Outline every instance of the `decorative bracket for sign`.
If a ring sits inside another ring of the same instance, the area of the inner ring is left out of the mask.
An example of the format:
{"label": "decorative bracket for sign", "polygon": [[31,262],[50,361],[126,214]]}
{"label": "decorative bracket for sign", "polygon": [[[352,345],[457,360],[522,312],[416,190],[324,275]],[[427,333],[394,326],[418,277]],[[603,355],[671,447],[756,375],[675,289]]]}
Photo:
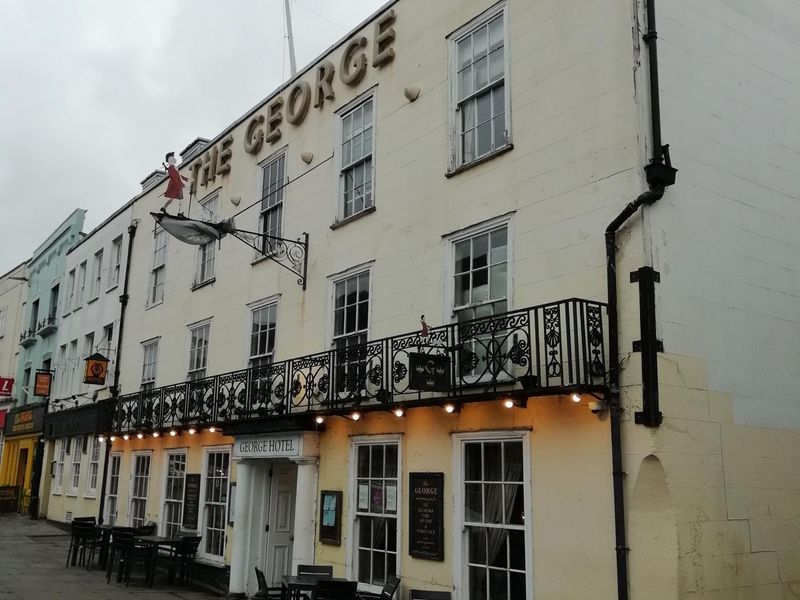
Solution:
{"label": "decorative bracket for sign", "polygon": [[295,240],[240,229],[236,229],[232,235],[265,257],[272,260],[297,276],[297,283],[302,286],[302,289],[306,291],[309,237],[308,233],[304,233]]}

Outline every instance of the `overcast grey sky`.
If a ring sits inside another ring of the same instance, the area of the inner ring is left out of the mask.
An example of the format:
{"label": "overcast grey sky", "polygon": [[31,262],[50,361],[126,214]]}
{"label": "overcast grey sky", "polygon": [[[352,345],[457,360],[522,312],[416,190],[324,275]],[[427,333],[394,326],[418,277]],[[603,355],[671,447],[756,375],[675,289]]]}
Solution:
{"label": "overcast grey sky", "polygon": [[[139,181],[160,165],[166,151],[179,151],[197,136],[212,137],[275,89],[289,74],[283,22],[283,0],[44,0],[1,0],[0,9],[0,274],[23,261],[70,212],[78,207],[87,209],[87,232],[140,190]],[[304,66],[383,4],[386,0],[291,0],[298,69]]]}

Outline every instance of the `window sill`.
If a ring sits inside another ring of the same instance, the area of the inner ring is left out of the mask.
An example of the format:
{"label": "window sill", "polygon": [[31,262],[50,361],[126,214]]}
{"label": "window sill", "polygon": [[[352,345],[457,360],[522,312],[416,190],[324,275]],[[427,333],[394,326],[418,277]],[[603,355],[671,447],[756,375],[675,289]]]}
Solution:
{"label": "window sill", "polygon": [[514,148],[513,143],[509,143],[504,146],[493,151],[479,158],[448,171],[445,173],[445,177],[449,178],[486,162],[498,156],[510,151]]}
{"label": "window sill", "polygon": [[199,563],[211,566],[220,568],[224,568],[225,564],[224,559],[221,558],[219,559],[197,556],[195,560]]}
{"label": "window sill", "polygon": [[86,499],[92,500],[96,500],[97,497],[95,492],[95,494],[84,494],[83,498]]}
{"label": "window sill", "polygon": [[58,490],[60,491],[53,490],[52,493],[53,496],[59,496],[59,498],[62,494],[62,491]]}
{"label": "window sill", "polygon": [[115,284],[113,285],[107,289],[106,289],[105,293],[109,293],[116,289],[118,286],[118,284]]}
{"label": "window sill", "polygon": [[67,312],[62,314],[62,318],[64,318],[68,317],[71,313],[71,311],[69,311]]}
{"label": "window sill", "polygon": [[215,277],[213,277],[206,280],[192,285],[190,289],[190,291],[194,291],[207,286],[212,285],[215,281]]}
{"label": "window sill", "polygon": [[74,307],[72,310],[73,313],[79,311],[82,307],[82,305],[81,305]]}
{"label": "window sill", "polygon": [[145,310],[149,310],[156,307],[157,307],[164,303],[163,299],[159,301],[151,304],[148,304],[145,309]]}
{"label": "window sill", "polygon": [[335,230],[341,227],[359,219],[375,212],[376,208],[374,205],[346,218],[337,221],[330,226],[330,230]]}
{"label": "window sill", "polygon": [[99,296],[96,296],[87,301],[87,305],[91,304],[95,302],[99,299]]}
{"label": "window sill", "polygon": [[67,492],[66,497],[71,498],[77,498],[78,496],[77,492],[73,492],[75,493],[68,493]]}

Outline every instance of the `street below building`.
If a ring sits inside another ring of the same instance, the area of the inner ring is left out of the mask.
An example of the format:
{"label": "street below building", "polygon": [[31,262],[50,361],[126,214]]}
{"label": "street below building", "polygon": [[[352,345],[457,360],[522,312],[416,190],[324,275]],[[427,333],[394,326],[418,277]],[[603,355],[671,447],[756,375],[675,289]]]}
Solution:
{"label": "street below building", "polygon": [[1,515],[0,523],[0,600],[37,600],[54,598],[76,600],[96,599],[111,600],[142,597],[148,600],[204,600],[218,597],[198,590],[174,587],[158,579],[154,588],[144,587],[141,578],[131,581],[130,587],[114,582],[106,583],[105,573],[96,567],[87,572],[84,567],[65,567],[66,558],[70,537],[68,533],[43,521],[34,521],[25,516]]}

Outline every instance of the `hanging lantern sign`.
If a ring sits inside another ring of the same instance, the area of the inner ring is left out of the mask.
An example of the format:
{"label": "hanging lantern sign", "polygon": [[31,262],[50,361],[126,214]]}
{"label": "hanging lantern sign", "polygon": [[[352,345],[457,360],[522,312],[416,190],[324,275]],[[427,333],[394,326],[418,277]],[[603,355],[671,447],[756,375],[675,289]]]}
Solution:
{"label": "hanging lantern sign", "polygon": [[86,358],[85,363],[84,383],[91,385],[104,385],[106,380],[109,360],[99,353],[96,353]]}
{"label": "hanging lantern sign", "polygon": [[52,373],[49,371],[38,371],[35,373],[34,386],[34,396],[41,397],[49,397],[52,380]]}

